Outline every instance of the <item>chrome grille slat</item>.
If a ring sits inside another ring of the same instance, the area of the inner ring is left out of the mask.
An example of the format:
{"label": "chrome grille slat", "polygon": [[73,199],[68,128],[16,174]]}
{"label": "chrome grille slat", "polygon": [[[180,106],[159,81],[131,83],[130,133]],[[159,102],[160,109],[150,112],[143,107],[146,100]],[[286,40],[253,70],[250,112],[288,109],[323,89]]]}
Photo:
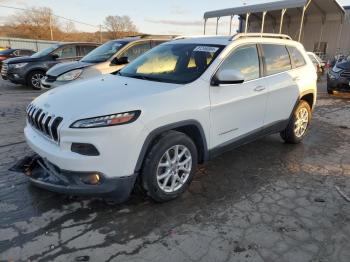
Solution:
{"label": "chrome grille slat", "polygon": [[32,104],[31,104],[26,108],[27,118],[28,124],[34,128],[36,130],[44,135],[44,136],[57,143],[59,142],[59,134],[58,129],[63,120],[63,118],[61,117],[57,117],[42,109]]}

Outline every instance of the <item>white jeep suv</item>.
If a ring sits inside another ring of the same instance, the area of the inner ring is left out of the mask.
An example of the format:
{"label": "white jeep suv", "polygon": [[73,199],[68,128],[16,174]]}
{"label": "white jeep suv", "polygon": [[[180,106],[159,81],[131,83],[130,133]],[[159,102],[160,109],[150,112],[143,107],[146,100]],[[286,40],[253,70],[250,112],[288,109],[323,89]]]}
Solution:
{"label": "white jeep suv", "polygon": [[313,65],[301,44],[284,35],[239,34],[233,37],[195,37],[180,39],[160,45],[141,56],[117,73],[71,84],[49,91],[35,99],[27,108],[27,124],[24,131],[27,143],[38,154],[27,174],[35,185],[58,192],[76,195],[95,195],[113,197],[118,201],[126,200],[137,182],[140,184],[151,198],[160,202],[174,199],[184,192],[191,182],[198,163],[202,163],[225,151],[269,134],[280,133],[283,140],[288,143],[299,143],[304,137],[309,126],[313,107],[316,101],[316,74]]}

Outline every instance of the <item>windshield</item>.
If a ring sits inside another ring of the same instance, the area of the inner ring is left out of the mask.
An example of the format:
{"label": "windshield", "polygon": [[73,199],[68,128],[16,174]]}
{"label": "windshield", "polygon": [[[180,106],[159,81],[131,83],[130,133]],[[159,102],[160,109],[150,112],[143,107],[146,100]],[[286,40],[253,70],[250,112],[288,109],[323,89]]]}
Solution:
{"label": "windshield", "polygon": [[164,44],[153,49],[144,55],[141,56],[127,66],[118,73],[119,75],[129,77],[161,82],[184,84],[192,82],[201,76],[222,50],[224,46],[214,45],[188,44]]}
{"label": "windshield", "polygon": [[36,58],[42,57],[47,55],[51,53],[53,51],[59,47],[59,45],[53,45],[49,47],[32,55],[31,57]]}
{"label": "windshield", "polygon": [[84,57],[83,57],[81,61],[84,62],[95,63],[104,62],[106,61],[118,52],[121,48],[127,44],[127,42],[123,41],[110,41],[95,49],[88,54]]}

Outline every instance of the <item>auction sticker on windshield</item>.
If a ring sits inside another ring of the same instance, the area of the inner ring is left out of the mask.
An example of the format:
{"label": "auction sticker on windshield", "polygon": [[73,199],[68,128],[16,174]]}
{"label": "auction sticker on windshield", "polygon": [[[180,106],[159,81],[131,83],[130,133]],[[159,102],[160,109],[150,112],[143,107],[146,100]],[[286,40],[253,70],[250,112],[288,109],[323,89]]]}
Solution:
{"label": "auction sticker on windshield", "polygon": [[218,47],[204,46],[198,46],[192,51],[197,52],[205,52],[214,53],[219,49]]}

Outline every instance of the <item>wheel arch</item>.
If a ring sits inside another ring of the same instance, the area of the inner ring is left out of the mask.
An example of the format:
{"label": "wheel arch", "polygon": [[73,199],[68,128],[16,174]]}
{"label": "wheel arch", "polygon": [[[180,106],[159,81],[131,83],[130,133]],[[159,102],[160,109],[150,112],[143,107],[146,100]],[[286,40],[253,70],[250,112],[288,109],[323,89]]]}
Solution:
{"label": "wheel arch", "polygon": [[28,81],[28,78],[31,73],[35,71],[42,71],[45,75],[47,71],[47,70],[43,68],[39,67],[33,67],[35,68],[30,68],[25,74],[25,80]]}
{"label": "wheel arch", "polygon": [[209,156],[209,150],[208,152],[207,142],[203,127],[198,121],[194,120],[186,120],[159,127],[154,130],[147,136],[139,154],[135,169],[135,173],[139,173],[143,165],[144,160],[147,154],[153,145],[157,138],[165,132],[170,131],[176,131],[184,133],[192,139],[196,146],[198,151],[198,162],[202,163],[208,160]]}
{"label": "wheel arch", "polygon": [[299,101],[306,101],[309,105],[311,109],[313,109],[315,105],[316,95],[314,91],[312,90],[309,90],[305,91],[300,94]]}

